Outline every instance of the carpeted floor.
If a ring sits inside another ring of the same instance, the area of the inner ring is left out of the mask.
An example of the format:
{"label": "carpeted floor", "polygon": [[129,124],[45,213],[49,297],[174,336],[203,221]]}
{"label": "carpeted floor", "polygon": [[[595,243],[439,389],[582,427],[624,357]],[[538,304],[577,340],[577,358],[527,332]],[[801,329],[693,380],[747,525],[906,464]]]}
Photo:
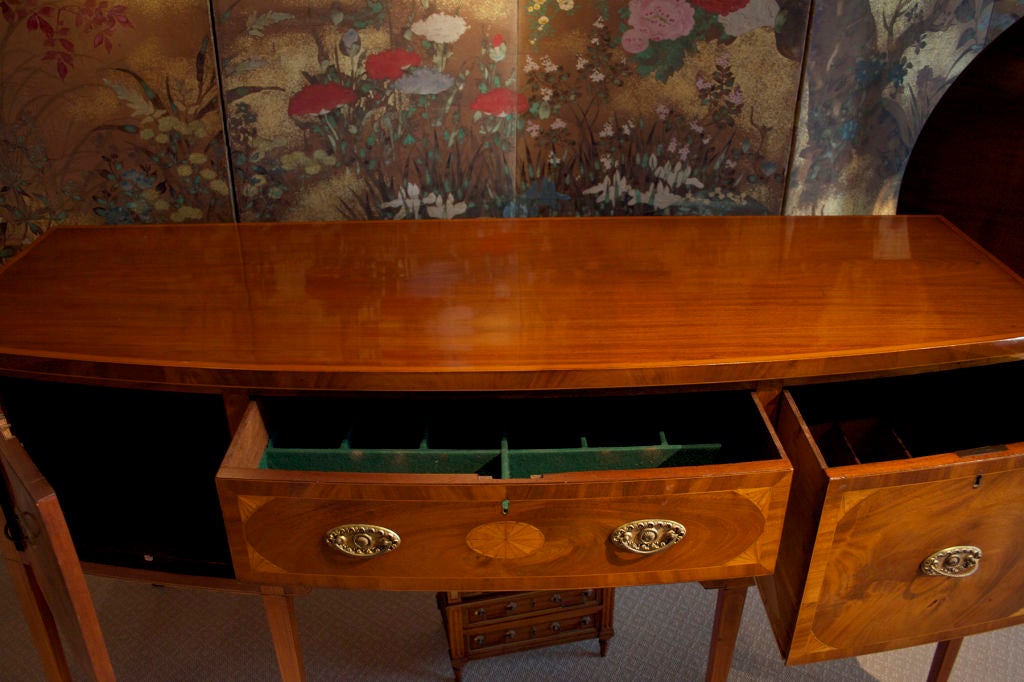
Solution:
{"label": "carpeted floor", "polygon": [[[260,603],[257,597],[161,587],[89,577],[90,585],[119,680],[127,682],[250,681],[277,680],[276,666]],[[596,641],[569,644],[467,663],[463,673],[465,682],[524,681],[589,681],[702,680],[715,596],[697,585],[678,585],[624,588],[616,591],[615,632],[607,658],[600,658]],[[408,681],[453,679],[433,593],[380,593],[318,590],[296,601],[309,681]],[[928,646],[792,668],[783,666],[756,590],[750,591],[730,680],[736,682],[774,680],[811,682],[924,681],[934,647]],[[952,678],[959,681],[1012,682],[1024,680],[1024,630],[1024,626],[967,638]],[[0,568],[0,682],[33,682],[43,677],[5,569]]]}

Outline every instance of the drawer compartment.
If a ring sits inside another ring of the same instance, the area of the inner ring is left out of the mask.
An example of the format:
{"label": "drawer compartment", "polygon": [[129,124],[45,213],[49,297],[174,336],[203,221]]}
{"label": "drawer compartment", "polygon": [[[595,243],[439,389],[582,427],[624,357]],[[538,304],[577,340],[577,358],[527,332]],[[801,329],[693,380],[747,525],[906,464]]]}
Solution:
{"label": "drawer compartment", "polygon": [[[443,400],[386,399],[295,401],[266,400],[250,405],[217,477],[236,572],[244,580],[346,587],[478,591],[591,588],[680,580],[705,580],[764,574],[773,567],[791,470],[759,403],[749,393],[737,393],[567,399]],[[646,536],[684,535],[663,522],[681,523],[686,535],[660,552],[643,553]],[[640,553],[610,539],[619,528]],[[332,537],[347,553],[324,541],[336,529]]]}
{"label": "drawer compartment", "polygon": [[758,579],[777,638],[790,664],[824,660],[955,638],[1024,621],[1024,572],[1018,571],[1024,512],[1024,427],[1021,400],[999,390],[1023,379],[1020,365],[1014,364],[930,375],[796,388],[785,392],[777,430],[795,466],[792,501],[775,576]]}
{"label": "drawer compartment", "polygon": [[594,589],[570,590],[554,592],[510,593],[506,596],[497,596],[486,592],[487,598],[459,607],[463,612],[463,619],[467,624],[474,625],[556,609],[562,609],[580,606],[591,606],[600,604],[601,591]]}
{"label": "drawer compartment", "polygon": [[597,638],[599,633],[600,619],[600,607],[587,610],[575,610],[571,613],[562,613],[550,614],[498,627],[484,628],[464,635],[466,652],[471,656],[501,647],[504,652],[513,651],[519,648],[533,648],[538,640],[543,640],[545,645],[581,639]]}

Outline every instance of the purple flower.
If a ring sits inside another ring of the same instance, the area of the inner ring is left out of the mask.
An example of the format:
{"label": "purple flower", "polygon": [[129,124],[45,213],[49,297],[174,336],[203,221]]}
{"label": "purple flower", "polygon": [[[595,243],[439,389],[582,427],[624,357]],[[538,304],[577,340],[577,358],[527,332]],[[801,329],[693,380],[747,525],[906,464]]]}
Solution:
{"label": "purple flower", "polygon": [[456,78],[428,67],[415,67],[408,70],[406,74],[393,82],[396,90],[409,94],[418,94],[427,95],[438,94],[447,90],[454,86]]}

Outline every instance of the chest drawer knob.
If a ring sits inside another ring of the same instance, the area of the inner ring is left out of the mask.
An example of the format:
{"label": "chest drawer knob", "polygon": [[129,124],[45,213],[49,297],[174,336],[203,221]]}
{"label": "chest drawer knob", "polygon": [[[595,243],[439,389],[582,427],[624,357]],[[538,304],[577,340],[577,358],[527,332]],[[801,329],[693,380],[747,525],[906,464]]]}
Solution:
{"label": "chest drawer knob", "polygon": [[383,527],[365,524],[352,524],[335,527],[327,532],[325,539],[328,545],[349,556],[363,558],[369,558],[377,556],[393,551],[398,548],[401,540],[398,534],[391,530]]}
{"label": "chest drawer knob", "polygon": [[934,553],[925,559],[920,567],[922,573],[929,576],[966,577],[971,575],[978,570],[982,556],[982,552],[980,548],[973,546],[953,546]]}
{"label": "chest drawer knob", "polygon": [[639,554],[653,554],[664,550],[685,538],[686,530],[682,524],[671,520],[661,519],[644,519],[630,522],[619,527],[612,532],[610,539],[613,544],[620,549]]}

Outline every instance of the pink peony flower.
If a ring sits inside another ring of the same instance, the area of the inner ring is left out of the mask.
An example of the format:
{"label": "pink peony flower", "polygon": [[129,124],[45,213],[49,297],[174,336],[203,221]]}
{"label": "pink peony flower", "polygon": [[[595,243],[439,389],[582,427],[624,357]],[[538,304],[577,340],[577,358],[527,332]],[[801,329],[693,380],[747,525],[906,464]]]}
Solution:
{"label": "pink peony flower", "polygon": [[622,48],[631,53],[641,52],[648,47],[650,41],[670,40],[688,35],[694,26],[694,7],[685,0],[631,0],[629,7],[630,13],[628,22],[631,28],[622,35]]}

